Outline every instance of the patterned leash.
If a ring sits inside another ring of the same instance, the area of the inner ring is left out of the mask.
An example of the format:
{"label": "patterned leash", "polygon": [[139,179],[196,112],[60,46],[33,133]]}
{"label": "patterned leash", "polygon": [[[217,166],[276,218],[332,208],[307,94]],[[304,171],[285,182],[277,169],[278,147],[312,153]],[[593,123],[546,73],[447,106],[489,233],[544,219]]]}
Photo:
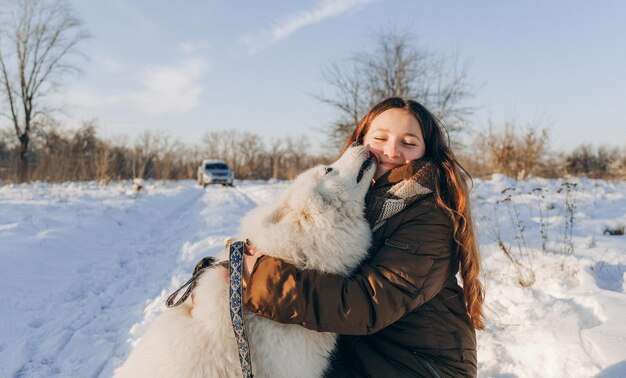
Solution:
{"label": "patterned leash", "polygon": [[[243,255],[245,252],[245,245],[248,241],[245,242],[239,241],[229,242],[229,261],[216,262],[215,258],[211,257],[205,257],[197,263],[192,276],[185,284],[169,296],[166,301],[166,306],[169,308],[178,306],[184,302],[191,294],[195,288],[198,279],[205,269],[217,265],[224,266],[229,265],[230,284],[229,291],[230,315],[238,347],[238,352],[243,375],[244,378],[253,378],[249,343],[245,329],[242,303],[243,293]],[[178,300],[176,299],[179,293],[186,288],[187,288]]]}
{"label": "patterned leash", "polygon": [[253,378],[252,370],[249,343],[245,329],[242,303],[243,293],[243,255],[245,252],[245,242],[241,241],[236,241],[231,243],[229,253],[229,262],[230,286],[229,291],[230,313],[235,336],[237,341],[240,364],[244,378]]}
{"label": "patterned leash", "polygon": [[[213,257],[205,257],[198,262],[195,267],[193,273],[192,277],[182,286],[174,292],[167,298],[166,303],[166,307],[170,308],[178,306],[184,302],[191,295],[197,284],[197,280],[206,268],[212,267],[214,265],[223,265],[223,263],[216,263],[216,259]],[[177,301],[176,299],[178,295],[185,287],[187,287],[186,291],[182,295]]]}

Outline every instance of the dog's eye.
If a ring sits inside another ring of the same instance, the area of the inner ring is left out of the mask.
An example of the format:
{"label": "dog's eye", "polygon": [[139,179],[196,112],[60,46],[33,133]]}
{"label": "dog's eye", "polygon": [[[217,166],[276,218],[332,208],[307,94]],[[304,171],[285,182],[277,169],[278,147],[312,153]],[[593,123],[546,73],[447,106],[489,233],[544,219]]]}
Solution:
{"label": "dog's eye", "polygon": [[331,172],[332,170],[333,172],[333,168],[331,167],[326,167],[325,170],[325,174],[327,174]]}

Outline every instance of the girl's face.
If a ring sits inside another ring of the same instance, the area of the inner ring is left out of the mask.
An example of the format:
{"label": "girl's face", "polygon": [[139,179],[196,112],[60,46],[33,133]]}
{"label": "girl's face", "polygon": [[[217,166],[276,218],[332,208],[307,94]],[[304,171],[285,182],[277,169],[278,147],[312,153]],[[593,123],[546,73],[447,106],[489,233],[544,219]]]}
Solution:
{"label": "girl's face", "polygon": [[420,125],[416,119],[409,113],[402,109],[393,108],[384,111],[375,118],[371,123],[369,129],[365,135],[363,141],[364,145],[369,146],[369,150],[378,157],[379,163],[373,179],[378,179],[388,171],[394,168],[401,166],[424,156],[426,148]]}

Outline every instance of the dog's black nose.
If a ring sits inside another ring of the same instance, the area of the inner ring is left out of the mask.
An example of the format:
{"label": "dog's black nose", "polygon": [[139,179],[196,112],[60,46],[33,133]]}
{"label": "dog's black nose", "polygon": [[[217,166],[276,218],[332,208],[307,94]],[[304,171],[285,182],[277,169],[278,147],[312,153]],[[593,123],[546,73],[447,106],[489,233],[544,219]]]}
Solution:
{"label": "dog's black nose", "polygon": [[356,179],[356,183],[358,184],[362,180],[365,170],[366,170],[372,165],[373,161],[374,160],[370,157],[363,162],[358,172]]}

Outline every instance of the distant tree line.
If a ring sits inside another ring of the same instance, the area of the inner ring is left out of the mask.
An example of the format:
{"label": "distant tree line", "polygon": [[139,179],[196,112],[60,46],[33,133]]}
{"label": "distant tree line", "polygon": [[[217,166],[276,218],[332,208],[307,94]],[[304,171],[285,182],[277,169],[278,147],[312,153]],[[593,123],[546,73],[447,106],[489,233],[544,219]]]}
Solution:
{"label": "distant tree line", "polygon": [[[333,157],[317,155],[310,152],[310,145],[305,137],[296,138],[286,137],[266,142],[259,135],[234,131],[219,131],[206,133],[202,144],[190,146],[162,134],[144,132],[130,142],[123,138],[104,139],[97,135],[97,128],[94,122],[87,122],[77,130],[64,130],[59,127],[40,128],[32,143],[26,181],[44,181],[57,182],[93,180],[103,182],[137,178],[167,180],[191,179],[196,177],[197,167],[204,158],[222,159],[233,169],[238,179],[292,179],[300,172],[312,166],[330,161]],[[4,182],[20,182],[24,179],[20,156],[20,145],[6,132],[0,135],[0,179]]]}
{"label": "distant tree line", "polygon": [[570,152],[559,152],[550,149],[550,140],[548,131],[544,128],[530,125],[525,127],[521,127],[515,123],[509,122],[502,125],[490,125],[487,131],[477,133],[471,148],[465,147],[459,155],[463,165],[473,175],[477,177],[487,177],[494,173],[498,173],[519,179],[534,177],[552,178],[574,176],[584,176],[597,179],[626,179],[626,148],[609,147],[605,146],[594,147],[588,144],[584,144],[575,148]]}
{"label": "distant tree line", "polygon": [[[235,171],[237,179],[292,179],[300,172],[315,165],[331,162],[336,156],[331,153],[321,154],[313,153],[306,138],[287,137],[268,141],[253,133],[230,130],[206,133],[201,144],[191,146],[164,135],[144,131],[132,141],[122,137],[107,139],[98,136],[96,122],[87,122],[78,130],[65,130],[58,126],[41,128],[32,141],[27,180],[56,182],[93,180],[101,182],[138,178],[168,180],[194,179],[200,162],[206,158],[222,159]],[[493,173],[500,173],[515,178],[584,176],[601,179],[626,179],[626,149],[582,145],[567,153],[550,151],[549,136],[545,129],[528,127],[524,128],[508,123],[477,134],[471,149],[459,149],[459,158],[464,167],[475,177],[488,177]],[[20,182],[20,146],[10,134],[6,132],[0,135],[0,179],[3,183]]]}

